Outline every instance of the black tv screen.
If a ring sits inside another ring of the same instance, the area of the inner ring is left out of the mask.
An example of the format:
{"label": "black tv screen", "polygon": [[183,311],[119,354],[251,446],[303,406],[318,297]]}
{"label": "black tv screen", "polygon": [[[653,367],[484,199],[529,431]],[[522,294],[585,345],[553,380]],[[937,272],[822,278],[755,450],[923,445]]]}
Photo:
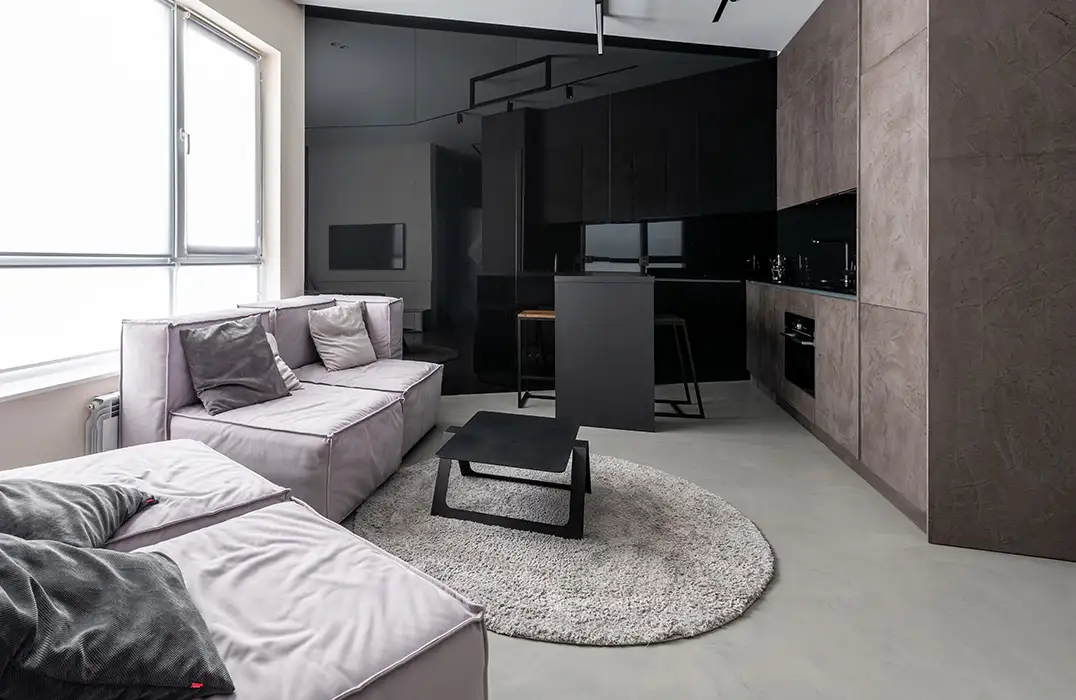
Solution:
{"label": "black tv screen", "polygon": [[405,225],[401,223],[391,224],[334,225],[329,227],[329,270],[405,270]]}

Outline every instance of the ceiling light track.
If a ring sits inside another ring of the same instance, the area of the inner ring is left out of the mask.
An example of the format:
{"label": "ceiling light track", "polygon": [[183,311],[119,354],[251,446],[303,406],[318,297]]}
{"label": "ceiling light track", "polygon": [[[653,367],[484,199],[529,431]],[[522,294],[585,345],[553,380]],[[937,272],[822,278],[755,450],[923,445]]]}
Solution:
{"label": "ceiling light track", "polygon": [[721,0],[721,1],[715,16],[712,22],[716,23],[720,21],[724,13],[729,2],[737,2],[740,0]]}
{"label": "ceiling light track", "polygon": [[[411,127],[450,117],[455,115],[458,124],[463,123],[463,118],[473,113],[482,114],[476,110],[467,109],[465,110],[455,110],[434,116],[411,122],[349,125],[310,126],[306,129],[313,130],[356,129],[399,128]],[[572,95],[568,98],[573,100],[575,87],[586,82],[636,69],[640,66],[635,64],[602,72],[551,86],[550,90],[558,90],[566,87],[566,95],[570,87]],[[517,96],[513,96],[510,101],[506,96],[494,102],[517,102]]]}
{"label": "ceiling light track", "polygon": [[604,17],[605,15],[604,0],[595,0],[595,13],[597,44],[597,51],[598,55],[604,55]]}

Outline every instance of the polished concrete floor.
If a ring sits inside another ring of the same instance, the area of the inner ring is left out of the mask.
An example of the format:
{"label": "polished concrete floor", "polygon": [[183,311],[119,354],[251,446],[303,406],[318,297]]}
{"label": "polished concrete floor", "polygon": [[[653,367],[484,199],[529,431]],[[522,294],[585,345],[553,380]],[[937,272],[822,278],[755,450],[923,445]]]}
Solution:
{"label": "polished concrete floor", "polygon": [[[1039,700],[1076,698],[1076,564],[928,545],[922,533],[810,435],[748,383],[705,386],[708,421],[661,420],[656,435],[584,428],[594,451],[651,465],[688,479],[724,497],[756,522],[777,552],[777,573],[767,592],[746,615],[723,628],[696,638],[647,647],[585,648],[490,636],[489,682],[491,699],[603,698],[836,700],[913,699]],[[478,409],[515,411],[514,394],[445,397],[440,424],[461,424]],[[407,457],[409,462],[431,455],[436,437],[431,435]],[[551,416],[554,405],[543,402],[526,411]]]}

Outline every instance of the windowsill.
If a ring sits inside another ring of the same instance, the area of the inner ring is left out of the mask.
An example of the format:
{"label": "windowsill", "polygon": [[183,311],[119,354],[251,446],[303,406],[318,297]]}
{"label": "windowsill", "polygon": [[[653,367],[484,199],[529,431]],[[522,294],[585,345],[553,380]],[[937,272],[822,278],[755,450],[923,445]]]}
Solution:
{"label": "windowsill", "polygon": [[42,366],[5,373],[0,373],[0,403],[6,402],[119,375],[119,354],[115,352],[92,357],[58,362]]}

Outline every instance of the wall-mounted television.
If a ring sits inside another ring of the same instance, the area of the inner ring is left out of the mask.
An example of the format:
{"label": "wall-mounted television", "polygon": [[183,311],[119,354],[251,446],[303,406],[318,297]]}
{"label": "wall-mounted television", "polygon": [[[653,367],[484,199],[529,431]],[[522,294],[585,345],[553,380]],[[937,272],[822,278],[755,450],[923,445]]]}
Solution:
{"label": "wall-mounted television", "polygon": [[381,224],[333,225],[329,227],[329,270],[403,270],[406,266],[406,226],[401,223]]}

